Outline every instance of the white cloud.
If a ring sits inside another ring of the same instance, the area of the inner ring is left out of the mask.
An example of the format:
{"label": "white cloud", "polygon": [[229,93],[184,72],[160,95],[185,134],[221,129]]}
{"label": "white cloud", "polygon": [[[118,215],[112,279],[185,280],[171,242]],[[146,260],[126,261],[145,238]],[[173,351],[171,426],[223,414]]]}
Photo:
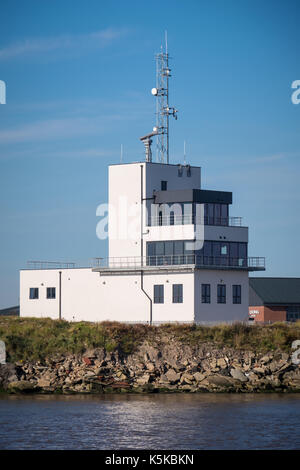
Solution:
{"label": "white cloud", "polygon": [[47,140],[54,138],[58,139],[61,138],[68,138],[80,135],[92,135],[96,133],[100,133],[103,128],[103,119],[83,117],[84,118],[74,118],[52,119],[34,122],[30,124],[15,128],[0,131],[0,140],[1,144]]}
{"label": "white cloud", "polygon": [[25,39],[21,42],[16,43],[6,46],[0,47],[0,61],[31,55],[34,55],[44,53],[50,53],[54,51],[60,54],[63,53],[70,53],[71,51],[77,55],[84,53],[89,49],[102,48],[108,46],[115,40],[127,34],[128,30],[124,28],[120,29],[110,28],[98,31],[92,33],[73,35],[64,35],[47,38],[35,38]]}

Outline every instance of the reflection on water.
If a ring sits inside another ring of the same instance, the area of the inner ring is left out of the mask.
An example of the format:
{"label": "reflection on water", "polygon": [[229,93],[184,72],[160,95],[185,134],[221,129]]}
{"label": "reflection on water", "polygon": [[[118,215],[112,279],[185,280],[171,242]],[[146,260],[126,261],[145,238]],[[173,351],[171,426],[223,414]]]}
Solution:
{"label": "reflection on water", "polygon": [[1,396],[0,401],[0,449],[171,449],[300,449],[300,394],[289,395],[283,394],[248,394],[244,395],[232,394],[168,394],[162,395],[41,396]]}

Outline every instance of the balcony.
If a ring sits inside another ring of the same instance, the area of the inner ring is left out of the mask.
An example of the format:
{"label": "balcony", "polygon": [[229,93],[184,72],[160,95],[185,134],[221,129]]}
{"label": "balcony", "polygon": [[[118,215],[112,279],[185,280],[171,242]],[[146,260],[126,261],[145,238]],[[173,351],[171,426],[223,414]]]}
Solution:
{"label": "balcony", "polygon": [[221,226],[242,227],[242,217],[212,217],[206,216],[202,218],[199,218],[193,215],[173,215],[171,214],[166,216],[162,215],[149,217],[148,222],[148,226],[160,226],[183,225],[191,225],[196,224],[200,225]]}
{"label": "balcony", "polygon": [[118,272],[147,271],[168,271],[173,270],[179,271],[199,269],[204,269],[241,270],[252,271],[265,270],[265,257],[234,258],[223,256],[218,257],[189,254],[186,255],[172,255],[140,257],[131,257],[109,258],[105,259],[101,258],[94,258],[92,263],[93,271],[106,272]]}

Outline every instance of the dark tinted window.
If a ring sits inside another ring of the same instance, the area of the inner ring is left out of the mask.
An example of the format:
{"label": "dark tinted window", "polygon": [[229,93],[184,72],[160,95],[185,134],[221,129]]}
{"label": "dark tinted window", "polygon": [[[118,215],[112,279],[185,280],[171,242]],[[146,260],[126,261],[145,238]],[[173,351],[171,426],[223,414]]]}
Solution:
{"label": "dark tinted window", "polygon": [[154,303],[164,303],[164,285],[154,285]]}
{"label": "dark tinted window", "polygon": [[232,286],[233,300],[233,304],[241,304],[241,285],[234,285]]}
{"label": "dark tinted window", "polygon": [[173,303],[183,303],[183,285],[181,284],[173,284]]}
{"label": "dark tinted window", "polygon": [[32,299],[38,299],[39,297],[39,288],[30,288],[29,293],[29,298]]}
{"label": "dark tinted window", "polygon": [[210,303],[210,284],[202,284],[201,289],[202,293],[201,291],[202,296],[201,294],[202,299],[202,303]]}
{"label": "dark tinted window", "polygon": [[217,303],[226,303],[226,285],[222,284],[218,284],[217,289]]}
{"label": "dark tinted window", "polygon": [[56,291],[55,287],[48,287],[47,290],[47,299],[55,299],[56,297]]}

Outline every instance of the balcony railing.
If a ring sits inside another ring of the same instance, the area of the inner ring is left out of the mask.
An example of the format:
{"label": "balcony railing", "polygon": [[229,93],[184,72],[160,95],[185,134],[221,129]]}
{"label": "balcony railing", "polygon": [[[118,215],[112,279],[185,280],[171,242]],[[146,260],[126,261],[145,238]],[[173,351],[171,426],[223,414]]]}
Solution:
{"label": "balcony railing", "polygon": [[227,226],[242,227],[242,217],[211,217],[207,216],[200,218],[193,215],[171,215],[165,215],[153,216],[149,217],[148,222],[148,226],[159,226],[182,225],[195,224],[204,225],[223,226]]}
{"label": "balcony railing", "polygon": [[265,257],[234,258],[226,256],[205,256],[199,255],[187,254],[185,255],[169,255],[141,257],[131,257],[109,258],[94,258],[92,264],[93,268],[116,269],[132,269],[144,267],[160,267],[192,265],[196,267],[221,268],[234,268],[260,270],[265,270]]}
{"label": "balcony railing", "polygon": [[27,261],[27,269],[37,269],[35,270],[43,269],[68,269],[73,268],[77,265],[76,264],[72,262],[64,262],[44,261]]}

